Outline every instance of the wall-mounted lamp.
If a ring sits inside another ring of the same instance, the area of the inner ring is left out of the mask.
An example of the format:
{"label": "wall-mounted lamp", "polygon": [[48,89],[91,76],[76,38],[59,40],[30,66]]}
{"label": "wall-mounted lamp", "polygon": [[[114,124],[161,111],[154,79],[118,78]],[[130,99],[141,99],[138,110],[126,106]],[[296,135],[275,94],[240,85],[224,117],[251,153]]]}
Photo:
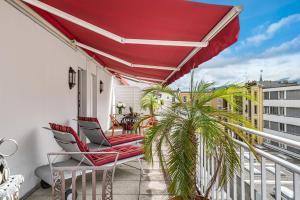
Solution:
{"label": "wall-mounted lamp", "polygon": [[76,72],[71,66],[69,69],[68,80],[69,84],[69,88],[72,89],[76,84]]}
{"label": "wall-mounted lamp", "polygon": [[100,80],[100,88],[99,86],[100,90],[99,88],[100,94],[103,92],[103,84],[104,84],[102,80]]}

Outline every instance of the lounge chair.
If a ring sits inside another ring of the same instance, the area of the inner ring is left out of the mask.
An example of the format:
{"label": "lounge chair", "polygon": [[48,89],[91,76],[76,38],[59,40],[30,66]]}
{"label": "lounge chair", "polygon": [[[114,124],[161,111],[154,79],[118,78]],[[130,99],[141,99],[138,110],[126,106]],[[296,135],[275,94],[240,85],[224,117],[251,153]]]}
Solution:
{"label": "lounge chair", "polygon": [[104,132],[103,131],[97,118],[89,117],[78,117],[78,123],[84,135],[89,139],[91,143],[87,145],[92,149],[96,149],[95,148],[100,145],[100,147],[105,146],[113,147],[131,144],[137,144],[141,142],[144,138],[144,136],[136,134],[123,134],[115,136],[105,136]]}
{"label": "lounge chair", "polygon": [[[78,135],[71,127],[50,123],[50,127],[45,129],[51,130],[57,143],[64,151],[69,152],[90,152],[90,150],[86,144],[81,141]],[[64,161],[59,164],[63,166],[70,164],[82,163],[86,165],[99,166],[111,166],[114,162],[116,158],[117,154],[73,154],[69,160]],[[95,152],[111,152],[118,153],[118,159],[116,165],[119,165],[134,160],[138,160],[142,173],[144,174],[140,159],[144,157],[142,148],[138,146],[130,145],[124,145],[122,146],[114,147],[110,147],[98,150]],[[51,185],[51,175],[49,170],[49,165],[45,165],[40,167],[35,170],[36,175],[42,179],[45,182]]]}
{"label": "lounge chair", "polygon": [[[80,165],[87,166],[95,166],[103,168],[103,169],[116,166],[128,162],[135,160],[138,160],[142,174],[144,174],[140,158],[144,157],[142,148],[137,146],[130,145],[126,145],[117,147],[111,147],[102,149],[95,152],[91,152],[87,145],[81,141],[77,134],[71,127],[50,123],[50,127],[45,129],[51,130],[53,134],[55,139],[59,145],[65,151],[70,153],[71,158],[66,160],[55,163],[55,167],[68,167],[72,166],[76,167]],[[42,179],[41,184],[44,189],[48,185],[52,185],[53,183],[51,171],[51,162],[49,165],[45,165],[38,167],[35,171],[36,175]],[[72,178],[72,174],[71,174],[66,171],[64,176],[66,180],[67,179]],[[69,189],[65,192],[67,197],[73,189]],[[76,177],[82,174],[76,172]],[[73,184],[73,178],[72,180],[72,186]],[[72,194],[76,194],[73,191]]]}

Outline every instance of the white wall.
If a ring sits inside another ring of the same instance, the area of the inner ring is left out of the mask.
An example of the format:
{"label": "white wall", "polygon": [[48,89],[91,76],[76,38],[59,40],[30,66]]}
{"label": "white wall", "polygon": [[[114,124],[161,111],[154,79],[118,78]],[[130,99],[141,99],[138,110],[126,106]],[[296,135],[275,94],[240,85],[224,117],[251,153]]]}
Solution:
{"label": "white wall", "polygon": [[[76,71],[78,67],[87,70],[87,75],[88,79],[94,74],[104,80],[105,85],[104,94],[99,94],[98,107],[98,117],[103,121],[107,120],[110,107],[107,98],[111,96],[109,92],[111,89],[111,77],[102,71],[93,63],[80,53],[73,50],[10,5],[3,1],[0,1],[0,24],[1,26],[0,37],[0,137],[15,138],[19,144],[19,150],[17,154],[7,160],[12,174],[22,174],[25,178],[25,184],[22,185],[21,194],[23,195],[34,187],[39,181],[34,174],[34,169],[38,166],[47,163],[46,153],[52,151],[58,151],[59,147],[55,142],[50,132],[41,128],[44,126],[48,126],[48,122],[54,122],[72,125],[75,129],[76,125],[72,119],[77,116],[77,85],[71,91],[68,86],[68,70],[71,65]],[[91,81],[87,80],[87,97],[86,106],[88,117],[91,113],[90,87]]]}
{"label": "white wall", "polygon": [[132,107],[134,112],[138,112],[139,113],[141,112],[140,101],[142,93],[142,89],[138,87],[134,86],[130,86],[120,85],[119,86],[115,86],[115,103],[114,107],[115,111],[116,109],[115,105],[119,102],[125,103],[126,105],[125,111],[123,112],[128,113],[129,111],[129,107]]}

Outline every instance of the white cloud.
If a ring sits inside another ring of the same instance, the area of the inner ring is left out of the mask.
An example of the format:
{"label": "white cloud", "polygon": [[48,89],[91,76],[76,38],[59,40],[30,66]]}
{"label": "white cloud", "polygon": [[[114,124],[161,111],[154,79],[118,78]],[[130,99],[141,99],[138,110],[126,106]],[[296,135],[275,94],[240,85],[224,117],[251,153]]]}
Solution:
{"label": "white cloud", "polygon": [[282,53],[286,53],[288,51],[295,50],[300,48],[300,35],[295,38],[289,41],[283,43],[278,46],[272,47],[266,50],[263,54],[267,56],[270,55],[274,55]]}
{"label": "white cloud", "polygon": [[278,21],[271,24],[265,28],[263,32],[260,33],[250,37],[243,41],[241,43],[242,46],[254,45],[258,45],[267,40],[272,38],[277,32],[286,26],[292,24],[292,23],[296,23],[300,21],[300,14],[294,14],[283,18]]}
{"label": "white cloud", "polygon": [[[300,69],[299,65],[300,53],[296,53],[287,55],[282,55],[264,58],[254,58],[237,63],[233,64],[228,64],[222,67],[218,68],[198,68],[195,72],[195,80],[199,81],[202,80],[210,82],[215,82],[217,86],[219,86],[230,83],[238,83],[250,80],[258,80],[260,75],[260,70],[263,69],[263,80],[278,80],[282,79],[295,80],[300,80]],[[190,75],[186,75],[172,85],[175,88],[179,87],[184,90],[188,90]]]}

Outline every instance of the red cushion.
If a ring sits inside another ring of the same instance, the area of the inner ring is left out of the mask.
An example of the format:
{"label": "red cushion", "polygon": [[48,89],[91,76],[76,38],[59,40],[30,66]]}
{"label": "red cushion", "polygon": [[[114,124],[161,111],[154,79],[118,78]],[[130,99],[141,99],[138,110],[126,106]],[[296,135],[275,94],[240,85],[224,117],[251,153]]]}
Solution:
{"label": "red cushion", "polygon": [[[137,146],[129,145],[123,145],[125,146],[107,148],[102,150],[97,151],[100,152],[119,152],[119,155],[118,160],[120,160],[131,157],[139,155],[142,155],[144,152],[142,148]],[[81,152],[89,152],[89,150],[86,144],[81,141],[77,133],[71,127],[52,123],[49,123],[51,128],[51,129],[62,132],[72,134]],[[115,154],[85,154],[86,157],[96,166],[100,166],[105,164],[110,163],[115,161]],[[117,137],[119,136],[115,136],[113,137]]]}
{"label": "red cushion", "polygon": [[108,140],[112,146],[120,144],[122,144],[135,141],[139,140],[143,140],[144,138],[145,137],[140,135],[134,134],[120,134],[122,135],[114,136],[107,137]]}
{"label": "red cushion", "polygon": [[84,121],[95,122],[97,122],[99,125],[99,122],[97,118],[93,117],[80,117],[79,115],[78,120]]}
{"label": "red cushion", "polygon": [[[120,160],[136,156],[141,155],[143,155],[144,152],[142,148],[137,146],[129,145],[123,145],[125,146],[113,147],[102,150],[99,150],[99,152],[119,152],[119,155],[118,160]],[[100,155],[94,154],[92,157],[92,163],[96,166],[100,166],[105,164],[114,162],[115,160],[115,154],[98,154]]]}

